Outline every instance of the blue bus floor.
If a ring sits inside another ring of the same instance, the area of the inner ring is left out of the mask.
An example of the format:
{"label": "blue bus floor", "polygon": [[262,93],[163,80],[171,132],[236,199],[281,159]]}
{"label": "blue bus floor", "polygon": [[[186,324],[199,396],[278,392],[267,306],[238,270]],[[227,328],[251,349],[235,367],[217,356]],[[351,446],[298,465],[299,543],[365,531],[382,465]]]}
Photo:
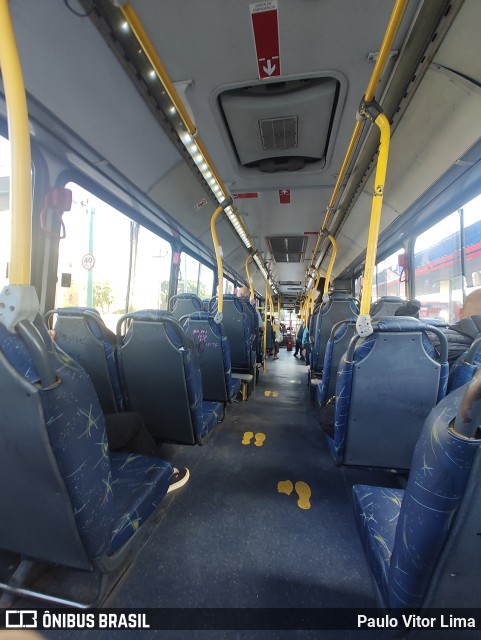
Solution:
{"label": "blue bus floor", "polygon": [[372,473],[336,468],[318,423],[317,412],[309,399],[306,367],[285,350],[281,350],[279,360],[269,360],[256,388],[248,401],[228,406],[224,422],[202,447],[163,445],[163,457],[178,466],[187,466],[192,474],[188,484],[173,494],[158,525],[106,602],[107,607],[206,607],[210,608],[253,607],[369,607],[375,604],[352,510],[351,487],[356,481],[376,484],[393,483],[389,475],[374,478]]}

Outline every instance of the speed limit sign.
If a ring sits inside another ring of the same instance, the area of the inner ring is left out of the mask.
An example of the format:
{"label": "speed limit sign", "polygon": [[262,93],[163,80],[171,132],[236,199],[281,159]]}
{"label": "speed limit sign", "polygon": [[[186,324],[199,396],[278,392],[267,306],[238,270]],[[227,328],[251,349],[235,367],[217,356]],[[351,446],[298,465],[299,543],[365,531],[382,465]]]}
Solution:
{"label": "speed limit sign", "polygon": [[95,262],[95,258],[94,257],[91,253],[88,253],[83,256],[82,261],[82,265],[84,269],[91,270],[94,266]]}

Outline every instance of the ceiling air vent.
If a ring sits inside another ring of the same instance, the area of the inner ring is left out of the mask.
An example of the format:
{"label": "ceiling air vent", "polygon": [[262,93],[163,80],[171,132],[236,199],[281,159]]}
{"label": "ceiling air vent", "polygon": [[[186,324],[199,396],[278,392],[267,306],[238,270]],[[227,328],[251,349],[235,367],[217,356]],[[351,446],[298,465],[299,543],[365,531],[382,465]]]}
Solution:
{"label": "ceiling air vent", "polygon": [[288,237],[278,236],[276,237],[266,237],[270,250],[273,259],[278,263],[283,262],[291,263],[296,262],[300,262],[304,259],[304,254],[307,242],[306,236],[290,236]]}
{"label": "ceiling air vent", "polygon": [[340,82],[332,77],[326,76],[283,82],[257,84],[240,88],[227,90],[219,94],[218,98],[227,129],[239,162],[244,167],[263,172],[295,171],[300,170],[307,164],[317,163],[320,169],[325,167],[334,118],[339,100]]}
{"label": "ceiling air vent", "polygon": [[274,151],[292,149],[297,147],[298,118],[295,116],[281,118],[267,119],[259,121],[259,126],[262,143],[264,150],[269,151]]}

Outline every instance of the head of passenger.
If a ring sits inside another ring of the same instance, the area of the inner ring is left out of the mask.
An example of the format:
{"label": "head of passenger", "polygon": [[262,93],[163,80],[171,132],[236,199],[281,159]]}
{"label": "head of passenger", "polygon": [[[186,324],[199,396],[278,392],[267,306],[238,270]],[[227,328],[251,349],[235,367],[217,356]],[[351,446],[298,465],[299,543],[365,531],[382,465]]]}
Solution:
{"label": "head of passenger", "polygon": [[472,316],[481,314],[481,288],[472,291],[464,300],[464,305],[459,311],[459,319],[467,318]]}
{"label": "head of passenger", "polygon": [[240,298],[248,301],[250,298],[250,289],[247,287],[242,287],[237,290],[237,296]]}
{"label": "head of passenger", "polygon": [[418,300],[414,299],[415,300],[409,300],[404,304],[396,309],[394,316],[408,316],[412,317],[419,318],[419,312],[421,304]]}

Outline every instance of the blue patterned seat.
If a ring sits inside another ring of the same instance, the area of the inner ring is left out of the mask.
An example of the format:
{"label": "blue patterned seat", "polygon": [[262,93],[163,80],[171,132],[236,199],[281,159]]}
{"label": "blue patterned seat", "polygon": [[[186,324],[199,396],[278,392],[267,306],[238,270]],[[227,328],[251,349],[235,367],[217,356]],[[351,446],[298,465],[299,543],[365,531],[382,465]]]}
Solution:
{"label": "blue patterned seat", "polygon": [[448,382],[448,393],[458,388],[471,381],[476,371],[481,365],[481,337],[478,337],[472,344],[469,349],[454,362],[450,370]]}
{"label": "blue patterned seat", "polygon": [[232,402],[240,391],[241,381],[232,377],[230,350],[229,342],[224,332],[222,324],[216,324],[212,316],[205,312],[197,312],[189,315],[183,323],[184,330],[192,342],[198,357],[202,376],[203,394],[205,399],[218,402]]}
{"label": "blue patterned seat", "polygon": [[178,320],[185,316],[197,311],[203,311],[203,302],[200,297],[192,293],[182,293],[173,296],[170,298],[168,307],[170,314],[174,316]]}
{"label": "blue patterned seat", "polygon": [[372,320],[378,318],[382,316],[394,316],[397,309],[406,303],[406,300],[398,296],[383,296],[371,304],[370,310],[369,314]]}
{"label": "blue patterned seat", "polygon": [[349,343],[355,332],[355,319],[348,319],[335,324],[332,328],[326,350],[323,369],[322,384],[317,386],[317,399],[319,407],[323,405],[335,396],[337,373],[341,358],[346,351]]}
{"label": "blue patterned seat", "polygon": [[359,485],[353,487],[355,517],[366,557],[375,583],[380,606],[388,608],[451,607],[480,607],[478,584],[478,568],[481,555],[476,535],[479,530],[479,518],[480,440],[474,438],[477,424],[468,426],[470,432],[465,435],[457,433],[451,427],[466,386],[450,394],[433,409],[427,419],[415,449],[406,491]]}
{"label": "blue patterned seat", "polygon": [[[384,317],[373,323],[374,333],[363,341],[356,335],[351,341],[345,357],[340,362],[336,384],[336,396],[334,438],[329,440],[337,463],[341,464],[402,469],[408,469],[414,448],[425,419],[434,405],[445,396],[448,372],[446,339],[441,331],[414,318],[400,317]],[[439,340],[441,353],[439,362],[434,348],[428,337],[427,332],[436,334]]]}
{"label": "blue patterned seat", "polygon": [[116,342],[115,334],[107,328],[97,310],[92,308],[84,307],[69,307],[51,310],[45,314],[45,319],[48,325],[51,317],[56,316],[56,321],[54,327],[57,345],[84,368],[92,380],[104,413],[112,413],[126,409],[125,397],[121,384],[117,365]]}
{"label": "blue patterned seat", "polygon": [[166,494],[173,471],[170,464],[159,459],[135,455],[135,468],[127,464],[128,454],[109,452],[103,414],[90,378],[82,368],[54,345],[41,318],[37,318],[36,326],[26,320],[18,324],[14,333],[10,332],[0,323],[0,406],[3,427],[0,431],[0,449],[3,453],[0,466],[1,486],[9,486],[0,503],[0,520],[9,525],[0,528],[0,548],[38,560],[84,570],[98,569],[102,573],[125,556],[126,544],[160,503]]}
{"label": "blue patterned seat", "polygon": [[223,412],[221,403],[204,401],[201,373],[198,358],[192,343],[177,320],[167,312],[156,310],[145,310],[126,314],[118,321],[117,338],[119,346],[119,369],[128,397],[131,410],[141,414],[149,430],[155,438],[187,444],[200,444],[222,419]]}
{"label": "blue patterned seat", "polygon": [[[231,354],[232,368],[233,372],[254,374],[255,362],[254,333],[252,333],[248,315],[243,301],[235,295],[229,294],[223,295],[223,317],[222,322],[225,333],[229,341]],[[213,315],[217,312],[217,297],[211,299],[210,306],[210,310]]]}
{"label": "blue patterned seat", "polygon": [[358,302],[350,294],[334,291],[329,297],[328,302],[322,302],[317,313],[314,314],[311,324],[310,337],[312,345],[311,364],[311,376],[320,376],[322,373],[327,345],[333,325],[343,320],[358,316],[359,312]]}

